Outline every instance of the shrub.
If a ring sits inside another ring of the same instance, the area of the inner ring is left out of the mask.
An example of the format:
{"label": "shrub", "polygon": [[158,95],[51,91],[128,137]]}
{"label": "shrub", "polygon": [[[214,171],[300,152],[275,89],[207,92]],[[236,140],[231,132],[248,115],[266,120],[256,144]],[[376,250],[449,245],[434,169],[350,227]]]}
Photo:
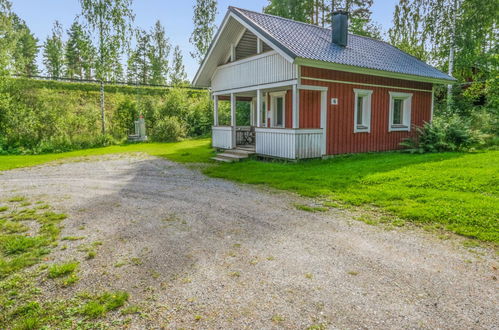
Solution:
{"label": "shrub", "polygon": [[172,142],[180,140],[186,136],[186,128],[176,115],[171,117],[167,117],[156,120],[154,127],[149,131],[151,132],[150,136],[153,141],[164,142]]}
{"label": "shrub", "polygon": [[483,140],[479,132],[470,128],[469,122],[456,115],[447,118],[441,117],[437,117],[430,123],[426,123],[421,127],[416,127],[416,136],[403,141],[400,145],[407,147],[407,151],[415,153],[455,151],[461,151],[468,150],[473,147],[477,146],[483,142]]}

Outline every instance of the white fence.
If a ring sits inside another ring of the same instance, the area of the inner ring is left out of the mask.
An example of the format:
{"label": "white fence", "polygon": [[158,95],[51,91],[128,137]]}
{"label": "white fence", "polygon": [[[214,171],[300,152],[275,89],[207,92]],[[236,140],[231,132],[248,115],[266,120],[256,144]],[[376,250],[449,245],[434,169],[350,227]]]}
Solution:
{"label": "white fence", "polygon": [[213,127],[212,128],[212,145],[214,148],[227,149],[231,149],[232,147],[232,127],[230,126],[215,126]]}
{"label": "white fence", "polygon": [[323,129],[289,129],[267,128],[256,128],[256,154],[289,159],[300,159],[321,157],[324,153],[324,148]]}

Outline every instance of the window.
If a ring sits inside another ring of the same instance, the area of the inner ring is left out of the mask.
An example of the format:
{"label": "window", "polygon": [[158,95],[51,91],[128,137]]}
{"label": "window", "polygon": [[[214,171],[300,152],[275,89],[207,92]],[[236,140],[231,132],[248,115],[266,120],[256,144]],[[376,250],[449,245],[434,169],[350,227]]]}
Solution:
{"label": "window", "polygon": [[271,93],[271,127],[285,127],[285,98],[286,92],[279,92],[277,93]]}
{"label": "window", "polygon": [[411,116],[412,94],[408,93],[390,92],[390,100],[389,123],[389,131],[410,131],[411,121]]}
{"label": "window", "polygon": [[371,116],[371,98],[372,90],[366,90],[354,89],[355,96],[354,115],[354,133],[363,132],[370,132]]}

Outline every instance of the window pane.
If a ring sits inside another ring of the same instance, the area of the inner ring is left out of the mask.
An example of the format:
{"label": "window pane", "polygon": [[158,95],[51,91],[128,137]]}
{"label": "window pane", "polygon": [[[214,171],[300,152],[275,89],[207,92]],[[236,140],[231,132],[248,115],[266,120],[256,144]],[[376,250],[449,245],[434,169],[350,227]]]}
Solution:
{"label": "window pane", "polygon": [[282,97],[278,97],[277,99],[276,97],[276,126],[283,126],[283,116],[284,112],[283,105],[283,99]]}
{"label": "window pane", "polygon": [[261,111],[261,123],[265,125],[267,118],[267,110],[265,101],[262,102]]}
{"label": "window pane", "polygon": [[394,99],[393,112],[393,124],[395,125],[399,125],[403,124],[403,100],[401,99]]}
{"label": "window pane", "polygon": [[360,96],[358,97],[357,98],[357,120],[356,124],[358,125],[362,125],[363,123],[363,105],[364,97]]}

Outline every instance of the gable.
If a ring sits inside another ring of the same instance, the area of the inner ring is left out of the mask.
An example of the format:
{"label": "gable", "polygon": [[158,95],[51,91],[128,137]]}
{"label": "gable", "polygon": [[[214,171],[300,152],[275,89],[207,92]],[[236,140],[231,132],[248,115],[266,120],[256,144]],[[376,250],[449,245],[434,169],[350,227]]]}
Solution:
{"label": "gable", "polygon": [[230,60],[232,49],[234,46],[236,61],[250,57],[257,54],[257,41],[259,38],[262,42],[262,52],[266,52],[274,50],[276,51],[289,62],[293,63],[294,59],[280,49],[256,29],[229,10],[215,36],[208,52],[201,65],[193,81],[193,86],[204,87],[210,87],[211,83],[211,79],[217,68],[222,65],[227,64]]}

